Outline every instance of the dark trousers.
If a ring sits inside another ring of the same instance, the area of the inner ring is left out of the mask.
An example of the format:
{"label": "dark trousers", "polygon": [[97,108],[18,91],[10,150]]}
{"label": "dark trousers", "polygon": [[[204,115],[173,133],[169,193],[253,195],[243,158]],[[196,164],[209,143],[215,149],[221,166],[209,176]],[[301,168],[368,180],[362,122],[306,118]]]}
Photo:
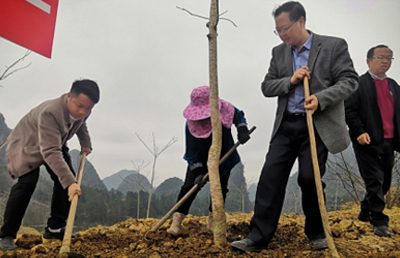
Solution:
{"label": "dark trousers", "polygon": [[[39,173],[40,169],[37,168],[18,178],[18,181],[12,186],[8,201],[7,202],[4,215],[4,222],[0,232],[0,237],[12,236],[15,239],[25,213],[39,178]],[[63,188],[59,181],[57,176],[47,164],[44,164],[54,183],[51,205],[51,212],[50,217],[47,222],[48,226],[53,229],[57,229],[66,226],[66,220],[68,216],[70,206],[70,202],[68,200],[68,190]],[[71,163],[71,159],[66,146],[65,145],[62,149],[64,158],[71,170],[75,174]]]}
{"label": "dark trousers", "polygon": [[[183,186],[182,186],[179,194],[178,195],[177,202],[183,198],[192,188],[195,184],[194,182],[196,178],[196,177],[200,175],[192,171],[191,172],[188,166],[185,179]],[[177,210],[177,212],[187,215],[192,204],[199,191],[198,189],[197,191],[192,194]],[[230,173],[227,173],[227,174],[220,178],[221,187],[224,201],[225,201],[227,193],[228,193],[228,184]],[[210,201],[209,211],[212,212],[212,207],[211,198]]]}
{"label": "dark trousers", "polygon": [[[296,115],[285,116],[277,133],[271,142],[261,174],[258,185],[256,195],[254,214],[250,224],[250,232],[248,238],[259,244],[266,244],[270,242],[276,230],[284,201],[286,187],[291,170],[296,158],[298,158],[299,166],[298,183],[302,191],[302,207],[306,217],[305,228],[305,232],[309,239],[316,239],[325,237],[319,208],[311,156],[309,137],[306,120],[306,116]],[[322,178],[325,172],[325,165],[328,153],[327,149],[318,135],[315,129],[316,144],[320,173]]]}
{"label": "dark trousers", "polygon": [[354,148],[355,153],[360,173],[365,183],[366,189],[366,194],[361,203],[361,209],[364,214],[368,214],[370,211],[371,219],[371,223],[376,226],[384,225],[388,225],[389,217],[383,213],[385,206],[385,199],[384,197],[390,188],[392,175],[392,171],[394,163],[394,151],[392,141],[385,141],[380,147],[370,146],[361,146],[361,148]]}

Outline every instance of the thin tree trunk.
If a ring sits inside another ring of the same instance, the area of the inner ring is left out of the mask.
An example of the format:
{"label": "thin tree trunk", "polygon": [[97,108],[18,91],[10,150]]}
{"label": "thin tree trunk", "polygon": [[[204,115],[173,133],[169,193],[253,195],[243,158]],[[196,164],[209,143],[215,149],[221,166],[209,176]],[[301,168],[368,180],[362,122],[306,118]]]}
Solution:
{"label": "thin tree trunk", "polygon": [[339,184],[339,180],[337,180],[336,185],[335,201],[335,206],[334,210],[336,211],[338,207],[337,208],[338,204],[338,192]]}
{"label": "thin tree trunk", "polygon": [[137,219],[139,219],[140,215],[140,188],[138,191],[137,209]]}
{"label": "thin tree trunk", "polygon": [[245,205],[244,198],[245,194],[243,191],[242,196],[242,213],[246,212],[245,211]]}
{"label": "thin tree trunk", "polygon": [[245,198],[244,198],[247,191],[246,190],[244,179],[244,174],[243,172],[241,179],[241,195],[242,199],[241,197],[242,201],[242,213],[246,212],[245,211],[245,206],[244,202]]}
{"label": "thin tree trunk", "polygon": [[209,151],[208,164],[207,162],[210,180],[210,188],[215,226],[214,231],[214,241],[217,246],[221,246],[227,242],[226,237],[226,218],[224,208],[224,204],[219,175],[219,161],[221,152],[222,140],[222,129],[219,111],[218,83],[217,66],[217,28],[219,11],[218,4],[218,0],[212,0],[210,10],[210,19],[207,25],[209,29],[208,39],[209,41],[209,68],[210,90],[210,106],[212,130],[212,144]]}
{"label": "thin tree trunk", "polygon": [[[157,159],[157,155],[154,155],[153,165],[152,172],[151,182],[151,187],[149,192],[149,196],[147,209],[147,213],[146,218],[149,218],[149,214],[151,205],[151,201],[153,188],[153,184],[155,176],[155,167]],[[154,153],[157,153],[156,149]],[[154,139],[153,140],[155,146],[155,144]],[[154,135],[153,133],[153,139],[154,138]],[[156,147],[154,146],[154,148],[156,148]]]}
{"label": "thin tree trunk", "polygon": [[149,191],[149,197],[148,202],[147,213],[146,218],[149,218],[149,216],[151,204],[152,193],[153,189],[153,185],[155,177],[155,168],[157,159],[161,154],[163,152],[178,140],[174,137],[173,137],[161,151],[158,151],[158,147],[156,146],[155,137],[154,133],[152,133],[153,139],[153,152],[140,137],[136,132],[136,134],[138,138],[154,157],[153,161],[153,165],[151,179],[151,187]]}

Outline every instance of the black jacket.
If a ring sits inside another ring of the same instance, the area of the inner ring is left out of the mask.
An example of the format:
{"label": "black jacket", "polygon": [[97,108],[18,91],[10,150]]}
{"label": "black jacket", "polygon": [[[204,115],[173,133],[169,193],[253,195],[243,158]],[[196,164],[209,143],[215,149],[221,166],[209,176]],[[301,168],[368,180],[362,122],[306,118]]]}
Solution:
{"label": "black jacket", "polygon": [[[359,88],[345,101],[346,115],[346,122],[349,128],[349,132],[354,148],[359,148],[368,147],[360,145],[357,141],[357,137],[367,131],[371,139],[370,147],[377,146],[383,143],[384,139],[383,125],[378,102],[376,87],[371,75],[367,72],[359,78]],[[389,88],[394,98],[395,113],[394,114],[394,124],[395,128],[394,135],[394,143],[395,150],[399,151],[400,127],[400,87],[394,79],[387,78]]]}

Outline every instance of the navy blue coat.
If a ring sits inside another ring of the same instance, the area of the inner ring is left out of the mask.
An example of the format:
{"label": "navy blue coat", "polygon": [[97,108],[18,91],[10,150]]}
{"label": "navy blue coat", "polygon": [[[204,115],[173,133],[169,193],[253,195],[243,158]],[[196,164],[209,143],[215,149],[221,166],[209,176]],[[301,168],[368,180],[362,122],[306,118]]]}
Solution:
{"label": "navy blue coat", "polygon": [[[190,132],[186,123],[185,129],[186,139],[186,152],[184,158],[188,163],[190,171],[195,169],[201,167],[207,168],[208,153],[211,146],[212,140],[212,134],[206,138],[197,138],[193,136]],[[221,176],[228,174],[236,164],[240,162],[240,156],[236,150],[219,166],[219,171]],[[234,142],[231,131],[231,128],[227,128],[222,125],[222,141],[221,158],[234,146]],[[239,110],[235,106],[235,111],[233,119],[233,124],[237,127],[243,124],[247,124],[244,116],[244,112]]]}

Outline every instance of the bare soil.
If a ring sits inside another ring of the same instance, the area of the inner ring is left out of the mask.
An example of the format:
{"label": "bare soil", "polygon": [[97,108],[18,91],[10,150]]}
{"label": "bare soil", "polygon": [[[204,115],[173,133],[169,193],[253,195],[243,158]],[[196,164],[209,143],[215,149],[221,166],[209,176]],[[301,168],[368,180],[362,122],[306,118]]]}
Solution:
{"label": "bare soil", "polygon": [[[282,214],[276,234],[270,244],[270,250],[265,250],[260,253],[241,252],[232,248],[228,243],[245,238],[249,231],[249,224],[252,214],[234,213],[227,215],[227,245],[218,248],[213,242],[213,235],[204,230],[207,223],[207,217],[188,216],[183,222],[183,228],[179,237],[174,237],[168,234],[166,230],[170,224],[170,219],[156,233],[149,233],[144,240],[144,234],[157,223],[157,219],[129,219],[109,227],[99,226],[80,232],[82,236],[72,240],[70,248],[73,252],[89,257],[109,258],[124,257],[147,257],[151,258],[170,257],[268,257],[330,257],[330,250],[318,251],[312,251],[310,243],[304,233],[304,216],[295,214]],[[360,208],[354,204],[347,204],[340,211],[328,212],[329,221],[336,247],[341,257],[350,258],[365,257],[400,257],[400,208],[395,207],[384,212],[390,216],[390,223],[389,228],[392,234],[392,238],[384,238],[374,235],[370,224],[356,220]],[[43,241],[39,232],[24,227],[16,241],[18,247],[17,252],[0,252],[0,258],[23,257],[39,258],[44,257],[59,257],[61,241]],[[74,257],[71,253],[70,257]]]}

